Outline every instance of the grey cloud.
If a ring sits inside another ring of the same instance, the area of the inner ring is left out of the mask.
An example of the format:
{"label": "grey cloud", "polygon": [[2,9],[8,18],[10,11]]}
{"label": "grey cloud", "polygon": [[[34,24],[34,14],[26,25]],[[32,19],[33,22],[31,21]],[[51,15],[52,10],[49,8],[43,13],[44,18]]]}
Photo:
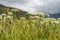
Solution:
{"label": "grey cloud", "polygon": [[21,3],[27,3],[28,0],[0,0],[3,1],[12,3],[16,2]]}
{"label": "grey cloud", "polygon": [[60,0],[0,0],[0,3],[6,5],[6,6],[9,5],[13,7],[15,7],[26,11],[34,13],[38,12],[42,12],[47,13],[45,12],[52,13],[60,13]]}

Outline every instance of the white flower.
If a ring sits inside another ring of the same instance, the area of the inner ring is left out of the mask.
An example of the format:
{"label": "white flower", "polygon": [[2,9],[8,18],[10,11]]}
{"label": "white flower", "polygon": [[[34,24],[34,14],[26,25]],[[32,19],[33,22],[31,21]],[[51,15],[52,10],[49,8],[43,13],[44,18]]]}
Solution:
{"label": "white flower", "polygon": [[44,13],[37,13],[37,16],[44,17]]}
{"label": "white flower", "polygon": [[12,9],[11,12],[16,12],[20,10],[17,9]]}
{"label": "white flower", "polygon": [[8,16],[4,13],[0,15],[3,17],[5,17]]}
{"label": "white flower", "polygon": [[11,16],[6,16],[8,17],[6,18],[13,19],[13,17]]}
{"label": "white flower", "polygon": [[7,16],[7,18],[11,18],[11,16]]}
{"label": "white flower", "polygon": [[6,19],[6,17],[3,18]]}
{"label": "white flower", "polygon": [[13,15],[13,13],[9,12],[8,11],[8,15]]}
{"label": "white flower", "polygon": [[57,19],[60,20],[60,18]]}
{"label": "white flower", "polygon": [[54,21],[54,23],[58,24],[59,22],[58,21]]}
{"label": "white flower", "polygon": [[35,18],[41,18],[39,16],[35,16]]}
{"label": "white flower", "polygon": [[22,17],[20,18],[24,20],[25,18],[26,17]]}

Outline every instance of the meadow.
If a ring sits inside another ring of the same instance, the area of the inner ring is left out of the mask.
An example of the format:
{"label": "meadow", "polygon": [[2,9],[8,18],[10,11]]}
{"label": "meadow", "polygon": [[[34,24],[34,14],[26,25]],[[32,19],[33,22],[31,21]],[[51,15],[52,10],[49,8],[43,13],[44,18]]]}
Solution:
{"label": "meadow", "polygon": [[[47,15],[45,15],[41,13],[37,14],[34,16],[33,16],[29,14],[29,18],[27,19],[24,17],[20,17],[22,18],[18,19],[12,14],[14,13],[8,12],[8,14],[4,14],[4,13],[0,15],[0,40],[60,40],[60,18],[49,18],[49,15],[45,14]],[[27,17],[28,17],[28,16],[27,15]]]}

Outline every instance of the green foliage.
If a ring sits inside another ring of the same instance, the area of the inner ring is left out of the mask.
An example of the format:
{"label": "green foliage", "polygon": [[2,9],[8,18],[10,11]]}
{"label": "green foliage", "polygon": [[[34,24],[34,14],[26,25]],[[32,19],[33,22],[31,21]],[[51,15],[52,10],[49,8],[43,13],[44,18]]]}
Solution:
{"label": "green foliage", "polygon": [[42,14],[38,14],[34,16],[30,14],[27,16],[28,18],[27,20],[26,17],[22,16],[19,20],[15,18],[17,17],[14,16],[14,13],[10,12],[6,13],[8,14],[4,14],[4,13],[0,15],[0,40],[60,40],[60,18],[56,19],[55,18],[51,18],[47,17],[45,18],[46,15]]}

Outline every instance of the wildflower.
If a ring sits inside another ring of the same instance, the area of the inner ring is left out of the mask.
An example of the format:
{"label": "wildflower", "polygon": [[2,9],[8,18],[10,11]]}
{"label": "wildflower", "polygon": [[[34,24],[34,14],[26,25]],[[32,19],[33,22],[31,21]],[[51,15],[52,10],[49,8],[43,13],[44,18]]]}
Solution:
{"label": "wildflower", "polygon": [[5,16],[7,15],[4,13],[0,15]]}
{"label": "wildflower", "polygon": [[41,18],[39,16],[35,16],[35,18]]}
{"label": "wildflower", "polygon": [[6,16],[8,17],[6,18],[13,19],[13,17],[11,16]]}
{"label": "wildflower", "polygon": [[7,16],[7,18],[11,18],[11,16]]}
{"label": "wildflower", "polygon": [[22,20],[25,20],[25,17],[21,17]]}
{"label": "wildflower", "polygon": [[59,22],[57,21],[52,21],[56,24],[59,24]]}
{"label": "wildflower", "polygon": [[7,17],[4,17],[4,21],[6,18]]}
{"label": "wildflower", "polygon": [[30,16],[30,19],[34,19],[34,17],[32,16]]}
{"label": "wildflower", "polygon": [[8,15],[13,15],[13,13],[9,12],[8,11]]}
{"label": "wildflower", "polygon": [[44,14],[42,13],[37,13],[37,16],[44,17]]}
{"label": "wildflower", "polygon": [[40,21],[40,24],[44,24],[46,22],[44,21]]}
{"label": "wildflower", "polygon": [[60,18],[57,19],[60,20]]}
{"label": "wildflower", "polygon": [[20,10],[16,9],[12,9],[11,12],[18,12]]}
{"label": "wildflower", "polygon": [[56,21],[56,19],[54,18],[50,18],[54,21]]}

